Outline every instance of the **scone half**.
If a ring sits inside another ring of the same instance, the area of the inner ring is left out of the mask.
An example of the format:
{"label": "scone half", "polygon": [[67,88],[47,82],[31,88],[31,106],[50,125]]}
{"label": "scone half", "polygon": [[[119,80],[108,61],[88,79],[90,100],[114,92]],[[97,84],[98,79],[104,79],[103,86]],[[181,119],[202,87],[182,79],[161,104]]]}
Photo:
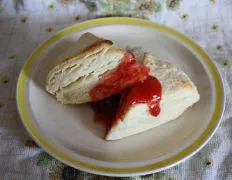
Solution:
{"label": "scone half", "polygon": [[168,62],[159,60],[158,58],[146,53],[143,61],[146,66],[150,68],[150,76],[154,77],[158,79],[162,87],[162,94],[159,106],[161,112],[156,116],[152,115],[149,110],[147,103],[132,104],[128,109],[126,109],[123,115],[119,116],[114,119],[111,127],[107,133],[105,137],[106,140],[115,140],[124,138],[130,136],[134,134],[140,133],[168,122],[175,119],[181,115],[184,111],[198,101],[199,101],[200,97],[196,87],[187,75],[187,74],[182,71],[172,64]]}
{"label": "scone half", "polygon": [[122,89],[133,84],[133,83],[144,80],[148,74],[148,69],[144,66],[138,64],[135,60],[133,54],[130,53],[124,50],[113,46],[113,44],[110,40],[106,40],[89,33],[87,33],[81,36],[82,41],[87,42],[88,45],[75,55],[66,59],[51,69],[47,75],[46,90],[50,93],[56,96],[57,100],[64,104],[79,104],[87,102],[100,100],[117,93]]}

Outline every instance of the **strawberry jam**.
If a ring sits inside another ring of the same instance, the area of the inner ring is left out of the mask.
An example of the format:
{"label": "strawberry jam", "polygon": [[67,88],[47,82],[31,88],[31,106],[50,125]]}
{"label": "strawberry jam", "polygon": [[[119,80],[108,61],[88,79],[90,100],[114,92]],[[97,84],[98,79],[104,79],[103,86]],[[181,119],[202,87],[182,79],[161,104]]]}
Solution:
{"label": "strawberry jam", "polygon": [[145,81],[137,83],[130,88],[122,95],[122,99],[117,111],[116,116],[113,120],[112,118],[111,126],[114,126],[124,115],[129,109],[132,105],[137,104],[144,103],[148,106],[150,114],[154,116],[158,116],[160,112],[160,108],[159,104],[161,99],[162,92],[162,88],[160,83],[158,79],[154,77],[150,76],[148,76],[148,77]]}
{"label": "strawberry jam", "polygon": [[148,76],[149,70],[146,66],[142,65],[139,65],[134,58],[133,54],[126,52],[121,62],[116,69],[113,70],[106,73],[96,86],[90,90],[90,95],[93,101],[98,101],[111,96],[118,93],[123,89],[132,85],[138,82],[141,82],[145,80]]}
{"label": "strawberry jam", "polygon": [[104,125],[105,128],[108,129],[110,128],[112,119],[114,119],[115,115],[116,115],[116,111],[119,105],[121,96],[122,95],[119,94],[112,96],[100,101],[96,102],[92,102],[91,105],[91,106],[94,111],[94,121],[95,123]]}
{"label": "strawberry jam", "polygon": [[162,88],[160,83],[159,80],[154,77],[150,76],[148,76],[148,77],[145,81],[134,84],[132,87],[126,89],[120,94],[115,95],[105,99],[101,101],[91,103],[91,105],[93,109],[95,114],[94,118],[95,122],[103,124],[106,128],[108,130],[112,127],[118,123],[118,121],[122,119],[124,115],[129,109],[131,105],[136,104],[143,103],[147,104],[150,113],[154,116],[158,116],[160,112],[160,109],[159,104],[161,99],[162,93]]}

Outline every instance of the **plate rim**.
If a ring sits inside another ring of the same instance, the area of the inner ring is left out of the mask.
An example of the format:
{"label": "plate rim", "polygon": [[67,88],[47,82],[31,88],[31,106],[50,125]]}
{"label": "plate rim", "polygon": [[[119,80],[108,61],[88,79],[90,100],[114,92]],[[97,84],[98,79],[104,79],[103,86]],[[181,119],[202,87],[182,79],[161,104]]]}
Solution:
{"label": "plate rim", "polygon": [[[141,175],[161,171],[177,164],[192,156],[204,146],[214,134],[220,123],[224,111],[225,105],[224,88],[222,78],[214,63],[202,48],[184,35],[171,28],[160,24],[145,20],[135,18],[117,17],[112,17],[110,18],[103,18],[85,21],[68,27],[60,31],[43,42],[34,50],[26,61],[20,72],[17,83],[16,95],[17,107],[21,120],[24,126],[34,140],[47,152],[61,161],[71,166],[87,172],[103,175],[114,176],[130,176]],[[214,81],[215,97],[215,108],[210,121],[207,127],[201,135],[189,146],[177,154],[167,159],[152,164],[135,167],[121,168],[113,168],[105,166],[101,166],[81,161],[77,159],[74,159],[68,155],[60,151],[47,142],[39,132],[33,123],[33,121],[30,117],[27,108],[26,91],[28,77],[27,75],[37,56],[50,45],[60,39],[74,32],[80,31],[92,27],[102,25],[111,25],[113,24],[120,24],[137,25],[155,29],[159,31],[164,32],[173,37],[186,44],[199,56],[200,56],[206,65]]]}

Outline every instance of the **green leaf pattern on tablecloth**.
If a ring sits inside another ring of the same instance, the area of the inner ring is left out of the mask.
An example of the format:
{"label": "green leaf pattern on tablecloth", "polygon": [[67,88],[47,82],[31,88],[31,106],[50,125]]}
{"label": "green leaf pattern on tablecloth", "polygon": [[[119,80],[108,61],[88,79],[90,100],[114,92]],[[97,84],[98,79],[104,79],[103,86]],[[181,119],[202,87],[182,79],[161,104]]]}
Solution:
{"label": "green leaf pattern on tablecloth", "polygon": [[180,4],[180,0],[167,0],[167,5],[168,9],[173,10],[177,10],[179,8]]}
{"label": "green leaf pattern on tablecloth", "polygon": [[147,19],[148,17],[154,13],[158,13],[162,10],[163,0],[136,0],[138,1],[130,0],[101,0],[97,1],[89,0],[81,0],[82,3],[84,3],[90,12],[94,12],[98,11],[97,16],[97,17],[101,17],[124,16],[143,18]]}
{"label": "green leaf pattern on tablecloth", "polygon": [[130,0],[99,0],[99,3],[101,6],[106,12],[107,13],[119,14],[119,15],[131,10],[130,8],[131,8],[130,4]]}

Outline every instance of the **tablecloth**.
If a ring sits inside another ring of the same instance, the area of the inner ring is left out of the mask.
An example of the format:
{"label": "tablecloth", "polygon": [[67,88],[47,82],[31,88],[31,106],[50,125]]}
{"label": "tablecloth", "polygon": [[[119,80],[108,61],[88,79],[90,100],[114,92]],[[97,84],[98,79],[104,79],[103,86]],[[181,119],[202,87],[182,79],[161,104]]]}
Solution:
{"label": "tablecloth", "polygon": [[[56,180],[63,179],[67,180],[78,179],[138,179],[185,180],[194,180],[198,179],[209,180],[227,180],[232,179],[232,97],[231,93],[232,87],[232,0],[98,0],[100,1],[91,0],[0,0],[0,179],[5,180],[49,179]],[[34,49],[39,44],[58,31],[70,25],[90,19],[109,16],[121,16],[134,17],[146,19],[163,24],[176,29],[195,41],[211,56],[220,71],[224,81],[226,100],[226,106],[221,125],[214,136],[204,148],[190,159],[176,166],[161,172],[144,176],[121,178],[99,176],[80,171],[72,168],[60,162],[49,155],[34,143],[23,127],[16,109],[16,100],[15,96],[16,84],[20,69],[29,55]]]}

